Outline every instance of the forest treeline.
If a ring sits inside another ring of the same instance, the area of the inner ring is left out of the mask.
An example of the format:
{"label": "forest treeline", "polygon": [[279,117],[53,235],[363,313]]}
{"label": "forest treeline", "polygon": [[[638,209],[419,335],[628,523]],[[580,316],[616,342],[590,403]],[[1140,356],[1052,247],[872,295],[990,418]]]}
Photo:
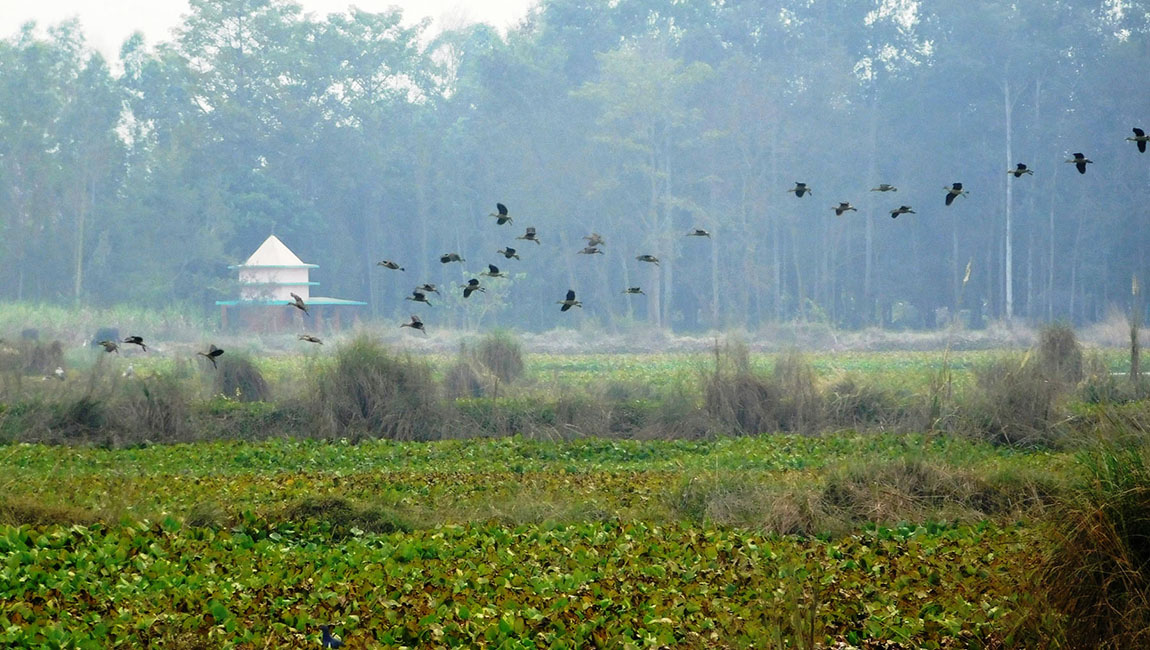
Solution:
{"label": "forest treeline", "polygon": [[[1089,322],[1131,304],[1131,276],[1150,279],[1145,251],[1150,247],[1150,157],[1125,140],[1135,125],[1150,129],[1150,1],[842,0],[714,0],[694,2],[544,0],[506,34],[484,24],[435,31],[427,21],[408,27],[398,11],[315,16],[284,0],[190,0],[191,9],[167,42],[128,38],[114,62],[89,47],[79,24],[29,25],[0,43],[0,299],[92,306],[126,304],[207,310],[237,293],[233,270],[273,231],[305,261],[319,264],[314,293],[368,301],[371,316],[405,318],[412,305],[402,300],[421,281],[457,285],[494,262],[512,275],[465,302],[452,290],[431,310],[437,326],[545,329],[564,323],[615,328],[636,321],[688,332],[800,319],[839,326],[931,327],[960,311],[972,326],[998,317]],[[603,255],[577,255],[591,231],[604,235]],[[575,288],[585,309],[562,313],[553,303]],[[1084,176],[1062,161],[1080,151],[1095,161]],[[507,204],[515,223],[498,227],[490,216],[497,201]],[[971,192],[945,207],[943,187],[955,182]],[[537,227],[542,244],[514,240],[527,225]],[[1020,161],[1036,173],[1015,179],[1004,172]],[[836,217],[831,207],[848,200],[859,210]],[[787,192],[798,180],[814,192],[801,198]],[[517,246],[521,260],[505,260],[496,249]],[[386,257],[404,265],[402,273],[375,266]],[[466,263],[440,264],[445,252],[460,252]],[[905,203],[917,212],[890,219],[889,211]],[[635,261],[638,254],[657,255],[660,266]],[[692,228],[705,228],[713,237],[683,237]],[[895,184],[899,192],[870,192],[879,183]],[[620,293],[641,285],[643,296]]]}

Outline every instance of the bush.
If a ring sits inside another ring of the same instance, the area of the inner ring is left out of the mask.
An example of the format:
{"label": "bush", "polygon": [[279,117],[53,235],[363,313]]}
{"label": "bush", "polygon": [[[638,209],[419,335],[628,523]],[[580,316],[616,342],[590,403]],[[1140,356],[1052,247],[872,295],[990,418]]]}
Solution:
{"label": "bush", "polygon": [[189,402],[188,389],[178,380],[170,375],[158,374],[128,382],[111,402],[109,409],[111,419],[119,429],[135,440],[170,441],[183,441],[189,427]]}
{"label": "bush", "polygon": [[792,351],[777,360],[774,372],[769,379],[760,376],[751,370],[745,345],[735,343],[716,348],[716,369],[706,382],[704,389],[704,408],[707,413],[724,424],[735,427],[742,433],[751,434],[775,431],[811,431],[817,426],[822,405],[816,385],[814,369],[798,351]]}
{"label": "bush", "polygon": [[491,383],[485,375],[485,370],[476,362],[463,353],[445,372],[443,383],[447,396],[453,399],[483,397],[485,393],[485,384]]}
{"label": "bush", "polygon": [[395,356],[379,344],[362,335],[338,351],[334,365],[323,370],[317,375],[314,388],[307,400],[311,411],[320,429],[332,435],[362,435],[398,440],[427,440],[437,436],[442,415],[430,369],[426,364]]}
{"label": "bush", "polygon": [[1058,425],[1063,416],[1059,401],[1063,395],[1061,382],[1049,380],[1041,363],[1028,363],[1028,357],[1012,357],[1002,359],[975,370],[976,385],[965,414],[966,424],[971,433],[997,444],[1021,447],[1052,447],[1062,441]]}
{"label": "bush", "polygon": [[256,364],[246,355],[229,353],[219,358],[214,376],[213,392],[241,402],[270,401],[271,392],[268,384]]}
{"label": "bush", "polygon": [[858,428],[873,427],[885,430],[901,427],[906,423],[910,416],[904,400],[888,389],[869,383],[862,383],[853,377],[847,376],[840,379],[830,386],[823,400],[825,423],[838,428]]}
{"label": "bush", "polygon": [[820,396],[817,388],[814,368],[802,353],[793,348],[776,360],[773,376],[782,396],[778,408],[778,417],[781,428],[787,431],[812,431],[817,429],[820,410]]}
{"label": "bush", "polygon": [[330,526],[333,536],[342,537],[350,534],[352,527],[370,533],[411,532],[412,525],[389,509],[361,505],[339,496],[316,496],[303,498],[285,507],[278,516],[288,521],[321,523]]}
{"label": "bush", "polygon": [[1084,378],[1084,359],[1081,347],[1078,343],[1073,328],[1067,324],[1053,324],[1041,329],[1038,346],[1038,361],[1046,378],[1072,386],[1077,384]]}
{"label": "bush", "polygon": [[1065,616],[1067,647],[1116,648],[1150,647],[1150,469],[1144,448],[1113,449],[1109,448],[1082,457],[1088,476],[1067,501],[1059,518],[1061,529],[1055,546],[1040,573],[1040,580],[1053,606]]}
{"label": "bush", "polygon": [[473,353],[475,360],[479,363],[504,384],[510,383],[522,376],[525,368],[521,344],[509,333],[505,331],[495,331],[484,336],[476,346]]}

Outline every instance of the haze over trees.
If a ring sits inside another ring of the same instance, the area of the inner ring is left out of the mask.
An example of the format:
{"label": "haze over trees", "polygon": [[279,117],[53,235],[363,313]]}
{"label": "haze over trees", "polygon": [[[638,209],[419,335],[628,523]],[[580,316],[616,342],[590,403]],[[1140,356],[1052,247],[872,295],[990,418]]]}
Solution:
{"label": "haze over trees", "polygon": [[[131,37],[114,63],[91,50],[75,22],[50,26],[45,35],[29,26],[0,43],[0,299],[82,305],[181,305],[201,310],[236,293],[230,265],[241,261],[273,232],[311,263],[323,294],[367,300],[374,316],[407,319],[410,290],[420,282],[458,285],[493,262],[512,277],[484,282],[487,293],[465,303],[454,290],[433,308],[438,327],[511,326],[536,330],[588,320],[609,327],[639,321],[686,332],[801,319],[840,326],[935,326],[938,313],[969,309],[972,324],[995,318],[1090,322],[1129,302],[1131,276],[1149,277],[1150,158],[1125,139],[1134,127],[1150,128],[1150,2],[846,0],[684,2],[545,0],[506,36],[483,24],[433,34],[426,23],[405,28],[397,11],[308,17],[284,0],[193,0],[173,40],[152,45]],[[571,288],[585,308],[562,313],[553,303]],[[507,204],[515,223],[497,227],[489,215],[498,201]],[[603,234],[602,255],[578,255],[591,231]],[[1095,162],[1084,176],[1062,160],[1081,151]],[[970,192],[946,207],[944,187],[956,182]],[[527,225],[537,227],[542,246],[514,241]],[[443,266],[437,256],[457,250],[468,262]],[[375,265],[382,258],[405,266],[402,278]],[[814,190],[800,199],[786,191],[798,180]],[[521,260],[504,259],[496,250],[516,243]],[[836,216],[831,208],[848,200],[858,211]],[[899,205],[913,206],[917,213],[888,218]],[[661,265],[637,263],[638,254],[656,255]],[[1021,161],[1035,174],[1007,175]],[[880,183],[892,183],[899,192],[869,192]],[[684,237],[698,227],[712,237]]]}

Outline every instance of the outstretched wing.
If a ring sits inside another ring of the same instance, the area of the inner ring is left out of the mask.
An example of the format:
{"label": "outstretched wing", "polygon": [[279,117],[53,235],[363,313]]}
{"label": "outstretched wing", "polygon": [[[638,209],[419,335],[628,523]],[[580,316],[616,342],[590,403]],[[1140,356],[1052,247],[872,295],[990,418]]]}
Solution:
{"label": "outstretched wing", "polygon": [[575,292],[573,289],[569,289],[566,294],[566,299],[567,301],[571,301],[575,300]]}
{"label": "outstretched wing", "polygon": [[497,202],[497,211],[500,216],[504,216],[508,215],[508,208],[503,204]]}

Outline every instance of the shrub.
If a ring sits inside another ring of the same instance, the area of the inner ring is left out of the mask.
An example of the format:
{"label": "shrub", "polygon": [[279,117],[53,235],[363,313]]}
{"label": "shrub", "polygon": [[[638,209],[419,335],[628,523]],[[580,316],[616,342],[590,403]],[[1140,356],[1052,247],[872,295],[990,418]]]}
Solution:
{"label": "shrub", "polygon": [[971,433],[997,444],[1024,447],[1051,447],[1062,441],[1058,425],[1061,418],[1059,399],[1063,394],[1061,382],[1049,380],[1040,364],[1028,362],[1029,358],[1008,357],[975,370],[976,385],[966,409],[965,420]]}
{"label": "shrub", "polygon": [[773,377],[781,395],[778,407],[778,420],[782,429],[788,431],[808,431],[817,428],[820,409],[820,396],[817,389],[814,368],[799,350],[793,348],[776,360]]}
{"label": "shrub", "polygon": [[716,348],[716,370],[707,380],[704,389],[704,408],[707,413],[724,424],[735,427],[742,433],[750,434],[781,430],[786,431],[812,430],[818,423],[821,405],[813,368],[799,352],[793,350],[777,360],[775,369],[770,378],[760,376],[751,370],[745,345],[737,343]]}
{"label": "shrub", "polygon": [[288,521],[321,523],[330,526],[333,536],[339,537],[346,536],[354,528],[370,533],[410,532],[413,526],[388,508],[361,505],[339,496],[309,496],[301,499],[285,507],[279,516]]}
{"label": "shrub", "polygon": [[485,335],[476,346],[473,353],[475,360],[479,363],[504,384],[510,383],[522,376],[525,368],[521,343],[506,331],[496,331]]}
{"label": "shrub", "polygon": [[109,408],[111,420],[115,422],[117,428],[134,440],[179,441],[184,438],[189,427],[189,402],[188,389],[176,378],[166,374],[158,374],[127,382],[111,402]]}
{"label": "shrub", "polygon": [[1087,476],[1064,505],[1057,542],[1040,572],[1040,580],[1053,606],[1065,616],[1067,647],[1120,648],[1150,647],[1150,469],[1144,448],[1108,449],[1082,456]]}
{"label": "shrub", "polygon": [[871,383],[863,383],[850,375],[838,380],[828,388],[823,401],[825,423],[840,428],[852,428],[875,427],[882,429],[896,428],[905,424],[909,417],[909,410],[902,399],[892,391]]}
{"label": "shrub", "polygon": [[447,396],[454,399],[465,398],[477,398],[485,395],[484,385],[490,383],[485,376],[485,370],[476,362],[463,353],[445,372],[443,383]]}
{"label": "shrub", "polygon": [[271,397],[271,392],[268,384],[256,364],[248,356],[241,354],[225,354],[217,362],[217,367],[214,375],[213,392],[241,402],[268,401]]}
{"label": "shrub", "polygon": [[317,375],[314,388],[307,400],[314,417],[321,430],[334,435],[363,435],[399,440],[427,440],[435,437],[442,417],[430,368],[407,357],[401,359],[365,336],[360,336],[338,351],[334,365],[324,369]]}
{"label": "shrub", "polygon": [[1084,362],[1083,353],[1072,327],[1067,324],[1051,324],[1042,329],[1039,336],[1038,351],[1038,361],[1047,379],[1056,380],[1069,385],[1075,385],[1084,378]]}

